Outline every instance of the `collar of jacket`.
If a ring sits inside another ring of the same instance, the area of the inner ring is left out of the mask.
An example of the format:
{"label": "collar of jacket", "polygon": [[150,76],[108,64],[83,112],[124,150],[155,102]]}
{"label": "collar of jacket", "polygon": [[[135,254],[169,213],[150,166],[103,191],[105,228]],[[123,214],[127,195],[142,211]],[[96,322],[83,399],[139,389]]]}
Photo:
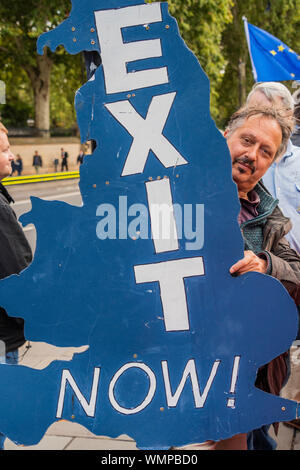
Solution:
{"label": "collar of jacket", "polygon": [[[271,251],[278,243],[282,237],[283,237],[291,230],[292,226],[290,219],[284,216],[278,205],[278,200],[273,198],[261,182],[260,181],[254,189],[258,194],[260,198],[260,203],[258,207],[258,216],[250,220],[245,222],[240,227],[243,235],[250,243],[253,236],[255,240],[261,238],[261,249]],[[248,249],[255,251],[252,247]],[[255,242],[253,246],[256,246]]]}
{"label": "collar of jacket", "polygon": [[14,203],[14,200],[10,195],[6,189],[3,185],[4,184],[0,183],[0,193],[7,199],[8,203]]}
{"label": "collar of jacket", "polygon": [[265,220],[268,216],[272,214],[272,213],[279,203],[278,199],[274,199],[268,191],[260,180],[253,190],[257,192],[260,199],[260,202],[257,208],[258,212],[258,216],[241,224],[241,229],[248,225],[260,223]]}

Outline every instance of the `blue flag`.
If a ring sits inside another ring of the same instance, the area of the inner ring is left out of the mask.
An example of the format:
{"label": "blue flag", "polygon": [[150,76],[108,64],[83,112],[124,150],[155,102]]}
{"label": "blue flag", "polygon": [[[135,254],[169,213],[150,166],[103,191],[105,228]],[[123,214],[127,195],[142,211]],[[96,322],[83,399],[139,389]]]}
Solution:
{"label": "blue flag", "polygon": [[255,81],[259,82],[272,81],[279,81],[296,80],[300,79],[300,56],[288,46],[278,39],[267,32],[247,22],[246,18],[244,17],[245,30],[252,64],[252,68]]}

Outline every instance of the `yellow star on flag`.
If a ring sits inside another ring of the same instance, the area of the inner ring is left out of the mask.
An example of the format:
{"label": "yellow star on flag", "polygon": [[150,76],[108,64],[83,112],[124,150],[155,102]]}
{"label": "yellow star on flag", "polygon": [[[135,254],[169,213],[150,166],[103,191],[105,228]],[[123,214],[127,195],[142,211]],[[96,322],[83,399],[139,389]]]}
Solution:
{"label": "yellow star on flag", "polygon": [[277,55],[277,52],[275,50],[271,50],[270,52],[273,56]]}
{"label": "yellow star on flag", "polygon": [[293,74],[292,72],[291,75],[294,79],[295,75],[294,72]]}
{"label": "yellow star on flag", "polygon": [[278,51],[282,52],[283,51],[286,49],[281,45],[279,46],[278,47]]}

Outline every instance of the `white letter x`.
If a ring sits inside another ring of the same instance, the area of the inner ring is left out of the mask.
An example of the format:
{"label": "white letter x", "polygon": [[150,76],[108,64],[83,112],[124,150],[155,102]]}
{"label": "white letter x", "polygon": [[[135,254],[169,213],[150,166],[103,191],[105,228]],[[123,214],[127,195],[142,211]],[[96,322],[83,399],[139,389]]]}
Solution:
{"label": "white letter x", "polygon": [[134,139],[123,169],[122,176],[127,176],[133,174],[143,173],[150,149],[166,168],[179,165],[183,165],[188,163],[168,140],[162,134],[164,128],[168,118],[176,93],[170,93],[168,94],[155,96],[152,100],[145,119],[138,113],[128,100],[107,104],[105,106],[110,112],[133,137]]}

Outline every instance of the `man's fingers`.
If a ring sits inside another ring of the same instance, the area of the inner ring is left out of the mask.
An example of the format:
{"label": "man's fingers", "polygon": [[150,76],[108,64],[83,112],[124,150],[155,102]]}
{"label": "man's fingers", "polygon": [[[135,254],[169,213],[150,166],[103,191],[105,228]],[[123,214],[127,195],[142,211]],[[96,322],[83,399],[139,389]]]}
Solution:
{"label": "man's fingers", "polygon": [[239,272],[248,266],[252,259],[252,252],[250,251],[245,251],[244,254],[245,255],[243,259],[240,260],[236,263],[230,268],[230,273],[233,274]]}
{"label": "man's fingers", "polygon": [[244,259],[240,260],[236,263],[230,268],[230,273],[233,274],[241,271],[241,269],[246,268],[244,267],[248,264],[248,260],[246,258],[242,258]]}
{"label": "man's fingers", "polygon": [[245,255],[243,259],[234,264],[230,269],[230,274],[235,275],[244,274],[247,272],[254,271],[258,272],[265,273],[267,268],[267,261],[263,260],[256,256],[253,252],[249,251],[245,251]]}

